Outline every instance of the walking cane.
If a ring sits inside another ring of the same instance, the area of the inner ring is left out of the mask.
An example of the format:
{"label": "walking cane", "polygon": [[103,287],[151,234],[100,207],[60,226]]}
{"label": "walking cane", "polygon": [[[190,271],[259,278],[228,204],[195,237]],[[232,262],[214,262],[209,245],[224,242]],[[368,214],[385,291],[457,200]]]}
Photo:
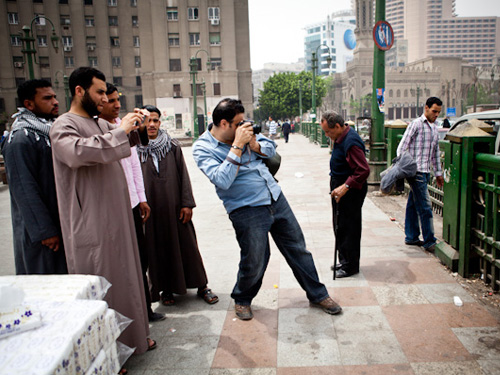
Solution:
{"label": "walking cane", "polygon": [[336,280],[336,268],[337,264],[338,244],[338,239],[337,235],[338,231],[339,209],[339,203],[335,201],[335,213],[334,211],[335,219],[334,227],[335,241],[334,252],[333,273],[333,280]]}

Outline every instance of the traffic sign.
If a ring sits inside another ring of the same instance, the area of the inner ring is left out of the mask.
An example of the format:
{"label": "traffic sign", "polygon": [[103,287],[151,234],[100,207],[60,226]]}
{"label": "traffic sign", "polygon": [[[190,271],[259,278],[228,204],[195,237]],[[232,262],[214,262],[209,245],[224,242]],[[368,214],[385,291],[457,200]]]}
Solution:
{"label": "traffic sign", "polygon": [[392,46],[394,42],[394,35],[393,30],[390,24],[386,21],[378,21],[373,29],[373,38],[375,43],[380,50],[385,51],[389,50]]}
{"label": "traffic sign", "polygon": [[456,107],[447,107],[446,110],[446,117],[456,117]]}

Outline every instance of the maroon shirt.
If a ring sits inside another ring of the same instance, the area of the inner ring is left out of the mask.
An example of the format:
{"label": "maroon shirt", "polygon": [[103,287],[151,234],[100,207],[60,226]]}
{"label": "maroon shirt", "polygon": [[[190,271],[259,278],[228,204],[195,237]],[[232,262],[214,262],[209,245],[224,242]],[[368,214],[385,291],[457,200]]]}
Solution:
{"label": "maroon shirt", "polygon": [[[346,159],[351,169],[354,171],[352,175],[348,177],[345,183],[347,185],[351,188],[360,190],[367,179],[369,175],[370,171],[369,167],[364,151],[360,147],[356,146],[351,146],[347,152]],[[350,128],[347,124],[343,133],[335,142],[339,144],[342,143]]]}

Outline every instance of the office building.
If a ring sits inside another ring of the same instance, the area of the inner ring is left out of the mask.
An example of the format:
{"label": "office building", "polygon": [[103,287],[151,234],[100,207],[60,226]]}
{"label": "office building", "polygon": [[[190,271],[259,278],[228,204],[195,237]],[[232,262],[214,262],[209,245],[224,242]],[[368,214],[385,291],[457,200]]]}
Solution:
{"label": "office building", "polygon": [[[193,0],[188,3],[180,0],[166,0],[150,1],[128,0],[9,0],[0,4],[0,17],[6,21],[0,24],[0,48],[4,51],[0,61],[0,112],[11,114],[16,110],[16,87],[29,76],[21,36],[23,25],[31,26],[36,52],[35,77],[60,82],[56,89],[62,110],[66,109],[64,104],[63,75],[69,76],[76,67],[92,66],[102,71],[110,82],[114,83],[119,89],[123,112],[132,110],[145,104],[156,104],[162,111],[164,124],[181,132],[192,130],[193,96],[190,60],[195,57],[197,104],[197,112],[202,115],[204,111],[203,81],[207,105],[211,109],[222,97],[232,97],[241,99],[248,110],[252,111],[252,99],[248,15],[248,0]],[[60,40],[57,54],[51,44],[52,24]]]}
{"label": "office building", "polygon": [[[488,10],[484,9],[485,17],[458,17],[455,12],[455,0],[386,0],[386,18],[393,28],[396,44],[401,40],[407,40],[407,62],[412,62],[432,56],[446,56],[461,57],[475,66],[491,66],[495,57],[500,54],[500,17],[487,16]],[[399,61],[405,60],[403,56]]]}

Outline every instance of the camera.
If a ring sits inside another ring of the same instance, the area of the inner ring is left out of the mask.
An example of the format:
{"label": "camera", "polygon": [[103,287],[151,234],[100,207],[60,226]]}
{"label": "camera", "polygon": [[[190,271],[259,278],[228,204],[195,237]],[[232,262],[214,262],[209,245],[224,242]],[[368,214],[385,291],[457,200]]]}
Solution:
{"label": "camera", "polygon": [[252,126],[253,133],[254,135],[259,134],[262,130],[262,128],[260,124],[255,124],[254,121],[250,120],[242,120],[238,125],[238,126],[242,125],[246,123],[250,123]]}

